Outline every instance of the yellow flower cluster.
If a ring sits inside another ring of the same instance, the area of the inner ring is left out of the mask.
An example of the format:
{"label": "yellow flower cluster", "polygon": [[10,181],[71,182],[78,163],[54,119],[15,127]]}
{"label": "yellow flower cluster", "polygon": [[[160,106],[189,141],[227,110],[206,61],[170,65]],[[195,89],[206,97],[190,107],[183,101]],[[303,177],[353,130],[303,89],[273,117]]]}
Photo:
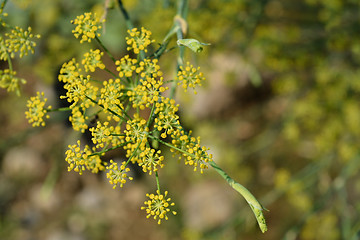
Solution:
{"label": "yellow flower cluster", "polygon": [[95,13],[87,12],[89,13],[83,13],[85,14],[79,16],[74,20],[71,21],[71,23],[76,25],[75,29],[71,32],[73,32],[75,37],[77,38],[81,37],[80,42],[81,44],[85,41],[92,42],[90,41],[96,37],[100,37],[101,34],[97,32],[102,28],[101,23],[101,21],[97,17]]}
{"label": "yellow flower cluster", "polygon": [[85,77],[81,75],[77,78],[73,78],[72,81],[67,82],[64,86],[64,87],[67,91],[65,96],[61,96],[61,99],[67,99],[68,102],[73,104],[70,106],[76,106],[78,102],[80,102],[84,101],[89,84],[90,76]]}
{"label": "yellow flower cluster", "polygon": [[84,133],[87,128],[88,130],[88,126],[86,122],[88,119],[88,117],[83,114],[83,112],[80,107],[76,106],[71,109],[72,111],[71,115],[69,118],[69,120],[72,124],[72,126],[75,131],[79,131],[83,133]]}
{"label": "yellow flower cluster", "polygon": [[9,57],[8,49],[7,49],[5,41],[1,35],[0,37],[0,60],[7,61]]}
{"label": "yellow flower cluster", "polygon": [[[171,207],[175,205],[175,204],[170,202],[172,198],[166,198],[168,193],[166,190],[164,194],[161,194],[159,190],[158,191],[157,189],[156,194],[146,194],[146,196],[150,199],[144,202],[145,206],[141,207],[141,209],[146,211],[148,215],[147,214],[147,218],[152,217],[152,215],[155,220],[158,218],[158,224],[161,224],[161,220],[163,219],[168,220],[168,218],[167,214],[171,211],[169,207]],[[174,211],[172,211],[172,214],[174,215],[178,214]]]}
{"label": "yellow flower cluster", "polygon": [[67,83],[73,81],[73,79],[76,79],[80,77],[80,74],[81,70],[79,67],[79,65],[74,58],[68,62],[63,64],[61,69],[60,70],[60,74],[58,75],[58,79],[60,82]]}
{"label": "yellow flower cluster", "polygon": [[147,30],[142,27],[140,31],[139,32],[137,28],[133,28],[132,30],[128,30],[130,37],[126,37],[126,42],[128,46],[127,49],[128,51],[133,50],[135,54],[139,54],[141,50],[142,51],[147,52],[147,47],[155,40],[151,40],[150,38],[151,36],[151,32]]}
{"label": "yellow flower cluster", "polygon": [[7,90],[8,92],[12,92],[12,91],[16,92],[17,95],[20,95],[20,83],[23,84],[27,83],[26,82],[26,80],[21,78],[16,77],[16,72],[9,69],[4,69],[6,70],[0,70],[0,88],[8,89]]}
{"label": "yellow flower cluster", "polygon": [[8,14],[4,12],[3,13],[3,8],[1,8],[0,11],[0,24],[4,27],[7,25],[5,21],[4,22],[4,18],[8,16]]}
{"label": "yellow flower cluster", "polygon": [[156,106],[155,113],[157,116],[154,121],[154,128],[158,130],[160,132],[162,132],[161,137],[164,138],[171,134],[177,129],[180,127],[179,117],[176,113],[178,110],[178,105],[175,105],[175,101],[176,100],[163,97],[162,97],[161,101],[156,103]]}
{"label": "yellow flower cluster", "polygon": [[5,40],[5,44],[8,52],[10,52],[12,58],[14,57],[16,52],[20,52],[19,56],[20,56],[21,59],[24,55],[28,55],[29,52],[34,53],[34,48],[36,44],[33,40],[33,38],[40,38],[40,35],[34,35],[30,32],[33,30],[29,26],[27,30],[23,29],[17,26],[16,27],[12,29],[10,33],[5,33],[5,35],[9,38]]}
{"label": "yellow flower cluster", "polygon": [[[69,120],[72,124],[74,130],[84,132],[88,127],[87,122],[88,118],[85,114],[88,109],[96,105],[93,100],[97,98],[98,87],[92,84],[90,75],[83,76],[81,73],[82,70],[74,58],[68,62],[63,64],[58,77],[59,81],[61,81],[65,83],[64,87],[67,91],[65,95],[60,97],[62,99],[67,99],[68,102],[71,103],[70,108],[72,112],[71,117],[70,115]],[[86,62],[83,68],[86,68]]]}
{"label": "yellow flower cluster", "polygon": [[79,173],[81,176],[84,170],[86,169],[90,170],[93,173],[99,173],[97,172],[102,171],[106,168],[105,167],[101,160],[99,155],[98,154],[94,154],[94,149],[91,149],[87,144],[82,151],[80,140],[79,141],[78,139],[77,144],[71,145],[68,146],[69,149],[65,152],[66,156],[65,160],[67,161],[69,165],[68,167],[68,171],[74,170],[74,171]]}
{"label": "yellow flower cluster", "polygon": [[115,63],[118,67],[117,66],[117,70],[119,73],[119,77],[122,78],[125,76],[126,77],[132,77],[134,71],[136,70],[137,73],[140,72],[140,68],[138,71],[136,64],[137,64],[137,60],[136,59],[132,59],[128,56],[130,55],[127,55],[125,56],[119,60],[118,59]]}
{"label": "yellow flower cluster", "polygon": [[[200,146],[200,140],[189,136],[183,131],[177,114],[178,108],[174,100],[161,96],[166,89],[157,59],[146,59],[139,61],[127,55],[115,62],[119,78],[106,80],[100,89],[92,83],[90,75],[82,76],[82,67],[73,59],[63,65],[60,71],[59,80],[65,83],[66,94],[60,98],[66,98],[71,104],[72,114],[70,118],[74,129],[84,132],[88,127],[90,108],[100,107],[102,112],[107,116],[108,122],[98,121],[96,127],[91,128],[94,143],[97,149],[113,147],[120,144],[127,151],[126,155],[133,162],[143,167],[144,172],[152,173],[163,166],[161,153],[151,149],[148,140],[152,133],[148,127],[152,126],[160,135],[165,140],[169,135],[174,146],[173,151],[183,156],[186,164],[194,167],[194,170],[200,169],[201,173],[207,166],[212,157],[207,152],[206,148]],[[144,50],[151,43],[150,32],[142,28],[140,32],[136,29],[129,31],[129,36],[126,42],[131,43],[132,49]],[[202,74],[188,63],[179,74],[179,80],[186,82],[186,86],[193,87],[202,79]],[[91,50],[84,58],[81,63],[85,71],[93,72],[96,67],[105,68],[101,60],[102,53],[98,50]],[[139,110],[147,108],[153,109],[152,119],[145,119],[136,114],[132,117],[126,114],[129,106]],[[119,125],[126,122],[126,128],[121,132]],[[112,126],[111,121],[119,122],[117,126]],[[124,103],[130,105],[125,107]]]}
{"label": "yellow flower cluster", "polygon": [[130,168],[126,167],[127,163],[126,161],[123,161],[120,167],[119,167],[117,163],[112,160],[110,160],[110,165],[105,168],[110,171],[107,172],[107,177],[109,180],[110,184],[114,185],[113,188],[115,189],[118,184],[119,184],[121,188],[126,183],[127,179],[129,180],[133,180],[133,177],[127,175],[127,174],[130,170]]}
{"label": "yellow flower cluster", "polygon": [[149,174],[150,175],[158,170],[158,167],[162,168],[165,165],[162,163],[164,159],[165,158],[159,154],[161,154],[161,150],[159,150],[155,152],[155,149],[147,148],[145,150],[141,152],[139,156],[140,158],[138,165],[142,167],[142,168],[144,172],[148,172]]}
{"label": "yellow flower cluster", "polygon": [[0,70],[0,88],[7,89],[8,92],[13,91],[19,96],[20,94],[20,83],[25,84],[26,82],[24,79],[16,77],[16,73],[12,67],[11,58],[15,58],[15,53],[19,52],[19,57],[21,58],[29,53],[34,53],[34,49],[36,45],[34,38],[40,38],[40,35],[35,35],[31,33],[32,29],[29,27],[25,30],[17,26],[13,27],[9,25],[5,22],[3,18],[7,16],[3,11],[6,1],[1,4],[0,9],[0,25],[10,30],[3,35],[6,37],[0,36],[0,60],[8,61],[9,69],[4,70]]}
{"label": "yellow flower cluster", "polygon": [[143,59],[145,60],[139,63],[141,70],[142,71],[140,76],[143,78],[147,76],[148,77],[156,78],[162,76],[162,72],[160,71],[160,67],[158,64],[158,60],[156,59],[151,59],[153,60],[147,59]]}
{"label": "yellow flower cluster", "polygon": [[193,166],[195,171],[197,171],[199,167],[202,174],[203,170],[208,168],[209,162],[211,162],[213,157],[212,154],[207,153],[209,149],[205,147],[200,145],[200,137],[196,138],[190,136],[191,132],[187,135],[184,130],[177,130],[172,135],[172,144],[180,150],[169,149],[176,154],[180,154],[180,158],[183,157],[186,165]]}
{"label": "yellow flower cluster", "polygon": [[96,148],[104,148],[106,144],[107,145],[117,146],[123,142],[123,137],[119,135],[121,135],[121,131],[120,126],[116,126],[116,127],[110,125],[110,123],[106,121],[107,122],[101,123],[99,120],[96,127],[93,127],[89,129],[92,135],[92,141],[95,145]]}
{"label": "yellow flower cluster", "polygon": [[[58,77],[59,81],[63,82],[66,93],[60,98],[65,99],[70,103],[71,116],[69,118],[74,130],[84,132],[88,127],[92,137],[93,149],[86,145],[82,151],[79,141],[76,145],[70,145],[66,155],[66,160],[69,164],[68,171],[73,170],[81,174],[86,169],[94,172],[106,171],[106,176],[115,189],[118,186],[123,187],[126,182],[132,179],[129,164],[136,164],[141,167],[143,172],[153,175],[158,179],[158,171],[164,167],[165,161],[161,151],[152,143],[157,141],[171,148],[174,153],[179,154],[186,164],[191,166],[202,173],[212,159],[211,155],[207,153],[208,149],[200,145],[200,138],[195,138],[185,133],[180,123],[178,113],[178,106],[173,99],[163,96],[167,88],[157,59],[143,58],[141,52],[146,53],[148,45],[154,41],[150,39],[151,32],[141,28],[141,30],[133,29],[128,32],[130,36],[126,38],[128,49],[139,55],[133,59],[128,55],[113,61],[117,72],[112,72],[113,67],[108,69],[101,60],[104,53],[97,49],[87,52],[79,64],[74,58],[63,64]],[[146,209],[148,217],[153,216],[160,224],[163,219],[168,220],[167,214],[170,210],[169,207],[174,205],[167,196],[167,191],[162,195],[159,190],[159,183],[157,194],[147,194],[148,200],[142,209]],[[99,23],[91,13],[80,16],[72,22],[78,25],[74,31],[75,37],[81,37],[81,42],[89,41],[95,37],[99,28]],[[182,69],[178,80],[190,87],[194,87],[199,84],[203,75],[190,64]],[[126,152],[126,160],[119,163],[112,160],[107,164],[101,162],[101,156],[116,148],[123,148]],[[92,73],[96,70],[104,70],[113,77],[100,81]],[[168,137],[169,141],[165,142]]]}
{"label": "yellow flower cluster", "polygon": [[102,57],[104,53],[99,50],[100,49],[92,50],[91,48],[90,52],[84,54],[84,58],[82,61],[82,65],[83,63],[86,72],[91,71],[89,72],[94,72],[96,68],[104,69],[105,67],[105,66],[101,60],[101,56]]}
{"label": "yellow flower cluster", "polygon": [[[122,114],[121,112],[124,107],[120,101],[121,98],[123,94],[122,89],[123,91],[124,85],[121,84],[121,80],[119,79],[110,79],[107,81],[103,81],[103,86],[100,91],[101,94],[98,103],[103,106],[105,110],[109,110],[113,112],[114,113]],[[117,115],[116,115],[112,117],[117,117]]]}
{"label": "yellow flower cluster", "polygon": [[140,79],[141,84],[137,85],[132,91],[128,90],[127,94],[130,98],[130,100],[133,104],[132,106],[135,108],[139,107],[142,111],[145,107],[149,107],[153,104],[157,102],[159,99],[160,94],[166,90],[167,88],[163,87],[163,78],[161,77],[158,79],[147,77],[145,78],[147,79]]}
{"label": "yellow flower cluster", "polygon": [[33,127],[41,126],[45,126],[44,118],[49,118],[49,115],[45,114],[51,109],[51,105],[47,108],[45,108],[45,105],[48,99],[44,97],[44,93],[42,92],[37,92],[37,96],[34,96],[30,98],[27,103],[28,111],[25,112],[26,118],[28,118]]}
{"label": "yellow flower cluster", "polygon": [[199,72],[200,68],[201,67],[196,68],[188,62],[187,63],[185,67],[181,66],[180,65],[180,70],[177,75],[178,85],[182,84],[182,86],[185,90],[185,93],[189,87],[194,89],[194,93],[196,94],[195,87],[197,86],[201,86],[201,82],[205,79],[202,72]]}
{"label": "yellow flower cluster", "polygon": [[124,130],[125,136],[126,134],[125,141],[129,143],[123,148],[127,150],[127,157],[131,157],[135,150],[141,150],[141,151],[145,150],[146,145],[148,141],[149,129],[146,125],[147,121],[139,116],[140,115],[135,114],[134,119],[129,119],[127,122],[126,126],[126,130]]}

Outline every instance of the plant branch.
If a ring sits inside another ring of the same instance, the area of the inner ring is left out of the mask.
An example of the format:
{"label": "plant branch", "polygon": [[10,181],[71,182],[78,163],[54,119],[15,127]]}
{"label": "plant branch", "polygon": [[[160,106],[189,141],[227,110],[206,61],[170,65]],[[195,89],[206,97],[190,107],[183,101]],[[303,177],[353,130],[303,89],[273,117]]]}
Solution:
{"label": "plant branch", "polygon": [[258,224],[260,228],[263,233],[267,231],[267,227],[264,216],[262,212],[263,210],[267,210],[267,209],[263,207],[257,199],[252,195],[248,189],[247,189],[242,185],[234,180],[213,161],[210,161],[210,166],[214,168],[218,174],[224,178],[231,187],[243,196],[250,206],[257,220]]}

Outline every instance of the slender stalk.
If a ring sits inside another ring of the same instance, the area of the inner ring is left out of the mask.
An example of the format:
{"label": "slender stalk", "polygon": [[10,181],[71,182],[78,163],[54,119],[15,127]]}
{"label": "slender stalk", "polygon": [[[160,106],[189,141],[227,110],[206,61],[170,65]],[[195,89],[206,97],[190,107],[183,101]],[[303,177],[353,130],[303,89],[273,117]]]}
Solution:
{"label": "slender stalk", "polygon": [[132,143],[130,142],[125,142],[121,144],[110,148],[104,149],[103,150],[99,152],[95,152],[95,153],[88,155],[91,156],[99,155],[101,156],[103,154],[112,150],[114,150],[118,148],[122,147],[129,143]]}
{"label": "slender stalk", "polygon": [[141,141],[140,141],[135,149],[131,155],[128,159],[125,165],[126,167],[128,165],[131,160],[135,155],[141,144]]}
{"label": "slender stalk", "polygon": [[120,10],[122,13],[125,19],[126,25],[128,29],[130,29],[134,28],[132,21],[131,21],[128,13],[126,9],[125,9],[121,0],[118,0],[118,2]]}
{"label": "slender stalk", "polygon": [[107,68],[103,69],[110,74],[115,78],[118,78],[118,76],[112,72],[112,71]]}
{"label": "slender stalk", "polygon": [[162,141],[162,140],[151,135],[148,136],[148,137],[154,140],[158,141],[163,144],[173,149],[185,154],[194,158],[197,157],[193,154],[191,154],[188,152],[174,146],[164,141]]}
{"label": "slender stalk", "polygon": [[7,59],[10,72],[12,72],[13,71],[12,62],[9,54],[8,51],[6,51]]}
{"label": "slender stalk", "polygon": [[210,161],[210,166],[214,168],[218,174],[224,178],[231,187],[243,196],[250,206],[257,220],[258,224],[260,228],[263,233],[267,231],[267,227],[264,216],[262,212],[263,210],[267,210],[267,209],[263,207],[260,203],[251,193],[251,192],[242,185],[233,179],[225,172],[213,161]]}
{"label": "slender stalk", "polygon": [[100,39],[96,36],[95,37],[95,38],[98,43],[104,50],[107,54],[112,60],[115,64],[116,60],[110,52],[105,46]]}
{"label": "slender stalk", "polygon": [[185,19],[187,17],[188,7],[188,0],[179,0],[178,4],[180,5],[178,5],[177,14],[179,15]]}
{"label": "slender stalk", "polygon": [[[110,109],[106,109],[108,111],[121,119],[125,121],[127,120],[122,116]],[[85,96],[85,97],[102,108],[105,109],[105,108],[103,105],[98,103],[98,102],[87,96]]]}
{"label": "slender stalk", "polygon": [[151,110],[148,120],[146,126],[148,129],[150,126],[150,125],[152,122],[154,118],[153,117],[156,103],[154,103]]}
{"label": "slender stalk", "polygon": [[159,193],[161,193],[160,188],[160,186],[158,173],[156,170],[155,175],[157,187],[157,191],[158,189]]}
{"label": "slender stalk", "polygon": [[61,108],[55,108],[57,109],[47,108],[46,110],[47,112],[51,112],[60,111],[61,112],[66,111],[70,111],[72,110],[68,107],[63,107]]}
{"label": "slender stalk", "polygon": [[1,5],[0,8],[0,12],[2,12],[8,0],[4,0]]}
{"label": "slender stalk", "polygon": [[[178,5],[177,13],[181,18],[181,19],[185,20],[187,16],[188,6],[188,0],[179,0]],[[180,69],[180,65],[181,67],[183,64],[183,60],[185,51],[184,46],[179,46],[179,54],[177,60],[177,73]],[[177,38],[178,40],[184,38],[184,33],[181,25],[182,23],[178,20],[174,22],[177,27],[176,32]],[[174,98],[176,91],[177,83],[175,82],[173,82],[171,87],[170,90],[170,98]]]}
{"label": "slender stalk", "polygon": [[159,59],[162,54],[166,51],[166,48],[169,43],[172,36],[176,34],[177,30],[179,29],[179,25],[175,24],[175,21],[173,25],[163,40],[162,44],[160,46],[155,52],[153,55],[154,58]]}

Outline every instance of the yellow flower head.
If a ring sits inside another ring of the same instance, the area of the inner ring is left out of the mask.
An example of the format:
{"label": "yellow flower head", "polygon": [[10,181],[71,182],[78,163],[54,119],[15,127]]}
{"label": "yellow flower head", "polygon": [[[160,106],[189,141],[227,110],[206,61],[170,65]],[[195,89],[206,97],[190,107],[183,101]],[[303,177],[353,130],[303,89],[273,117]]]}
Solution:
{"label": "yellow flower head", "polygon": [[146,76],[155,78],[160,77],[162,76],[162,72],[160,70],[160,66],[156,63],[158,63],[158,59],[151,59],[153,60],[148,59],[144,59],[144,61],[140,62],[140,66],[141,72],[140,76],[143,78]]}
{"label": "yellow flower head", "polygon": [[73,32],[75,37],[77,38],[81,37],[80,43],[84,42],[85,41],[92,42],[90,41],[96,37],[100,37],[100,33],[97,32],[102,28],[99,18],[98,19],[95,12],[94,14],[90,12],[89,12],[88,13],[84,13],[84,14],[79,16],[74,20],[71,21],[71,23],[76,25],[75,29],[71,32]]}
{"label": "yellow flower head", "polygon": [[105,67],[105,66],[101,60],[101,58],[104,54],[102,51],[101,53],[99,49],[93,50],[91,48],[90,52],[84,54],[84,59],[83,57],[82,63],[84,67],[86,72],[91,71],[89,72],[94,72],[96,68],[104,69]]}
{"label": "yellow flower head", "polygon": [[69,118],[69,120],[72,124],[72,126],[75,131],[81,131],[83,134],[88,127],[86,121],[88,118],[88,117],[84,115],[80,108],[77,106],[76,106],[72,108],[72,114]]}
{"label": "yellow flower head", "polygon": [[84,149],[81,149],[80,142],[78,139],[77,144],[71,145],[68,146],[69,149],[65,152],[66,156],[65,160],[67,161],[69,165],[68,167],[68,171],[75,170],[73,171],[80,173],[78,174],[82,175],[83,171],[87,169],[94,173],[105,170],[105,168],[99,156],[100,155],[94,155],[92,150],[91,149],[88,145],[85,145]]}
{"label": "yellow flower head", "polygon": [[0,60],[7,61],[10,56],[9,55],[7,47],[5,41],[2,37],[1,35],[0,38]]}
{"label": "yellow flower head", "polygon": [[133,120],[129,119],[127,122],[126,126],[126,130],[123,131],[126,135],[125,140],[134,144],[134,146],[140,144],[140,149],[145,149],[145,144],[146,144],[149,132],[149,128],[147,127],[146,126],[146,120],[140,117],[136,114],[135,115]]}
{"label": "yellow flower head", "polygon": [[[189,87],[193,88],[195,90],[196,85],[201,86],[201,82],[205,79],[202,72],[199,72],[200,68],[201,67],[196,68],[188,62],[187,63],[186,67],[180,66],[180,70],[177,75],[178,85],[182,84],[182,86],[185,90],[185,93]],[[193,92],[196,94],[196,91]]]}
{"label": "yellow flower head", "polygon": [[123,136],[121,136],[121,131],[120,126],[110,126],[110,123],[106,121],[103,123],[99,121],[98,120],[96,128],[95,126],[89,129],[91,133],[92,137],[92,140],[95,145],[96,148],[103,148],[106,146],[111,146],[109,145],[117,146],[123,142]]}
{"label": "yellow flower head", "polygon": [[128,176],[127,173],[128,172],[130,171],[130,168],[126,167],[126,161],[123,161],[121,165],[119,167],[117,163],[112,160],[110,160],[110,165],[105,168],[110,171],[107,172],[107,177],[109,180],[110,184],[114,185],[113,188],[115,189],[118,184],[119,184],[121,188],[127,182],[127,178],[129,180],[133,180],[133,177]]}
{"label": "yellow flower head", "polygon": [[26,82],[26,80],[21,78],[16,77],[16,72],[9,69],[4,69],[6,70],[0,70],[0,88],[8,89],[6,90],[9,92],[13,91],[19,96],[20,94],[20,83],[25,84]]}
{"label": "yellow flower head", "polygon": [[110,79],[106,81],[103,82],[103,86],[100,90],[101,95],[98,103],[103,106],[104,110],[110,110],[116,113],[121,112],[122,109],[125,109],[120,101],[120,99],[123,95],[122,90],[125,86],[121,84],[120,79]]}
{"label": "yellow flower head", "polygon": [[154,128],[156,128],[160,132],[164,130],[164,131],[161,135],[162,139],[168,137],[166,136],[171,134],[180,126],[179,117],[176,113],[178,110],[178,105],[175,105],[175,100],[163,97],[162,96],[161,101],[160,101],[156,103],[155,114],[157,114],[157,116],[155,119]]}
{"label": "yellow flower head", "polygon": [[58,80],[63,82],[65,83],[73,81],[75,79],[79,78],[80,76],[81,68],[80,70],[79,65],[74,58],[68,62],[63,64],[61,70],[60,68],[60,73],[58,77]]}
{"label": "yellow flower head", "polygon": [[149,77],[144,78],[146,79],[140,79],[141,84],[136,86],[132,91],[130,89],[127,93],[127,94],[130,98],[129,100],[131,101],[133,105],[131,105],[135,108],[139,107],[141,109],[145,109],[145,107],[150,107],[150,106],[158,101],[160,97],[160,94],[166,90],[167,88],[162,86],[163,84],[163,78],[161,77],[157,79]]}
{"label": "yellow flower head", "polygon": [[119,73],[119,77],[121,78],[125,76],[126,77],[132,77],[133,73],[137,68],[136,63],[137,65],[137,61],[136,59],[132,59],[128,56],[130,55],[127,55],[125,56],[119,60],[118,59],[115,63],[118,67],[117,66],[117,70]]}
{"label": "yellow flower head", "polygon": [[66,98],[69,103],[72,103],[71,107],[75,106],[78,102],[84,101],[86,98],[86,94],[88,90],[89,88],[90,90],[90,82],[89,84],[90,77],[89,75],[85,77],[83,75],[79,75],[81,76],[77,78],[73,78],[72,81],[68,81],[64,86],[64,87],[67,91],[65,96],[60,96],[61,100]]}
{"label": "yellow flower head", "polygon": [[3,13],[3,8],[1,8],[0,11],[0,25],[4,26],[5,27],[7,25],[4,20],[4,18],[8,16],[8,14],[4,12]]}
{"label": "yellow flower head", "polygon": [[[161,220],[163,219],[168,220],[168,218],[167,213],[171,211],[169,207],[174,205],[176,204],[170,202],[172,198],[166,198],[168,193],[166,190],[164,194],[161,194],[159,190],[158,191],[157,189],[156,194],[146,194],[146,196],[150,199],[144,202],[145,206],[141,207],[141,209],[146,211],[147,213],[147,218],[151,217],[152,215],[155,220],[158,218],[158,224],[161,224]],[[176,211],[172,211],[173,214],[176,215]]]}
{"label": "yellow flower head", "polygon": [[20,56],[21,59],[24,55],[28,55],[29,52],[34,53],[34,48],[36,44],[33,40],[33,38],[40,38],[40,35],[34,35],[30,32],[33,30],[29,26],[27,30],[23,29],[17,26],[16,27],[12,29],[10,33],[5,33],[5,35],[9,38],[5,40],[5,43],[8,51],[9,53],[10,51],[12,59],[15,55],[13,54],[16,52],[20,52],[19,56]]}
{"label": "yellow flower head", "polygon": [[45,105],[47,100],[48,99],[44,98],[44,93],[42,92],[37,92],[37,96],[31,97],[27,104],[28,109],[29,110],[25,112],[26,118],[28,118],[33,127],[40,126],[45,126],[44,118],[49,118],[49,115],[46,114],[51,107],[50,105],[48,108],[44,108]]}
{"label": "yellow flower head", "polygon": [[150,176],[151,174],[152,176],[152,172],[156,172],[158,169],[159,166],[161,168],[165,165],[161,162],[164,160],[164,157],[159,154],[161,154],[161,150],[159,150],[155,152],[155,149],[146,148],[145,150],[140,153],[140,157],[139,166],[141,166],[143,170],[143,172],[148,172]]}
{"label": "yellow flower head", "polygon": [[142,51],[147,52],[147,46],[149,46],[155,40],[150,40],[151,34],[151,32],[142,27],[140,31],[139,32],[137,28],[133,28],[132,30],[128,30],[130,37],[126,37],[126,42],[128,46],[127,49],[129,52],[132,48],[135,54],[139,54],[141,50]]}
{"label": "yellow flower head", "polygon": [[182,151],[178,151],[171,149],[170,150],[176,154],[180,154],[180,158],[183,157],[186,165],[194,167],[194,171],[200,170],[201,173],[203,173],[203,170],[208,168],[209,162],[213,161],[212,160],[212,154],[209,154],[208,151],[209,149],[200,145],[200,137],[196,138],[191,136],[191,131],[187,134],[182,130],[175,130],[171,135],[172,139],[172,144]]}

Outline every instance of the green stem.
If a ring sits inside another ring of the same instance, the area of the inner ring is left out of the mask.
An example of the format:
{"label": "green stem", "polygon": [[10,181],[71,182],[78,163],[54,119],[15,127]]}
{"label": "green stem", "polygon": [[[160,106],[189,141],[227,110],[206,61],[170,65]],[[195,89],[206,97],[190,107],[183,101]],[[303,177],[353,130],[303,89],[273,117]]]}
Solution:
{"label": "green stem", "polygon": [[134,28],[133,25],[132,21],[131,21],[128,13],[124,7],[122,1],[120,0],[118,0],[118,2],[120,10],[122,13],[125,19],[126,25],[128,29],[130,29]]}
{"label": "green stem", "polygon": [[250,206],[257,220],[258,224],[260,228],[263,233],[267,231],[267,227],[264,216],[262,212],[264,210],[266,210],[259,202],[251,193],[251,192],[242,185],[238,183],[233,179],[225,172],[213,161],[210,161],[210,166],[214,168],[218,174],[224,178],[231,187],[243,196]]}
{"label": "green stem", "polygon": [[4,0],[1,5],[0,8],[1,14],[7,2],[7,0]]}
{"label": "green stem", "polygon": [[185,151],[170,144],[164,141],[162,141],[162,140],[151,135],[148,136],[148,137],[154,140],[158,141],[163,144],[173,149],[185,154],[194,158],[195,158],[197,157],[193,154],[189,154],[191,153]]}
{"label": "green stem", "polygon": [[13,71],[12,62],[9,54],[8,51],[6,51],[7,59],[10,72],[12,72]]}
{"label": "green stem", "polygon": [[101,41],[96,35],[95,38],[98,43],[104,50],[107,54],[112,60],[115,64],[116,60],[110,52]]}
{"label": "green stem", "polygon": [[[188,0],[179,0],[179,3],[177,12],[180,17],[185,20],[187,16],[188,6]],[[179,55],[177,59],[177,73],[180,69],[180,65],[181,67],[183,64],[183,60],[185,51],[184,46],[179,46]],[[175,25],[178,27],[176,32],[177,38],[177,40],[182,39],[184,38],[184,34],[181,27],[181,22],[179,21],[175,21]],[[170,90],[170,98],[174,98],[176,90],[177,84],[178,83],[174,82],[171,87]]]}
{"label": "green stem", "polygon": [[103,69],[110,74],[115,78],[118,78],[118,76],[112,72],[112,71],[107,68]]}
{"label": "green stem", "polygon": [[135,149],[131,155],[128,159],[125,165],[125,167],[128,165],[131,160],[135,155],[141,144],[141,141],[140,141]]}
{"label": "green stem", "polygon": [[[133,119],[128,115],[127,111],[128,112],[130,108],[130,104],[131,103],[127,104],[126,108],[123,112],[123,114],[129,119]],[[124,119],[126,118],[122,119],[119,123],[120,125],[127,119]]]}
{"label": "green stem", "polygon": [[96,104],[105,110],[108,111],[118,117],[124,121],[126,121],[126,119],[122,116],[115,112],[110,109],[105,109],[105,107],[101,104],[100,104],[95,100],[94,100],[91,98],[87,96],[84,96],[92,102]]}
{"label": "green stem", "polygon": [[101,156],[103,154],[112,150],[114,150],[118,148],[122,147],[129,143],[132,143],[130,142],[125,142],[121,144],[110,148],[101,150],[100,152],[96,152],[89,155],[90,156],[94,156],[98,155]]}
{"label": "green stem", "polygon": [[53,112],[57,111],[61,112],[66,111],[70,111],[72,110],[68,107],[63,107],[61,108],[55,108],[57,109],[47,108],[46,111],[49,112]]}
{"label": "green stem", "polygon": [[157,189],[159,192],[160,193],[161,193],[160,189],[160,185],[159,180],[158,173],[156,170],[155,175],[156,179]]}
{"label": "green stem", "polygon": [[177,14],[184,18],[184,20],[187,16],[188,6],[188,0],[181,0],[178,2],[179,6],[178,4]]}
{"label": "green stem", "polygon": [[173,25],[163,40],[162,44],[160,46],[155,52],[153,55],[154,58],[159,59],[162,54],[166,51],[166,48],[169,43],[172,36],[175,35],[179,27],[174,21],[174,23]]}
{"label": "green stem", "polygon": [[152,123],[153,119],[154,119],[153,116],[155,108],[156,103],[155,102],[152,106],[152,108],[147,122],[146,127],[149,128],[151,123]]}

